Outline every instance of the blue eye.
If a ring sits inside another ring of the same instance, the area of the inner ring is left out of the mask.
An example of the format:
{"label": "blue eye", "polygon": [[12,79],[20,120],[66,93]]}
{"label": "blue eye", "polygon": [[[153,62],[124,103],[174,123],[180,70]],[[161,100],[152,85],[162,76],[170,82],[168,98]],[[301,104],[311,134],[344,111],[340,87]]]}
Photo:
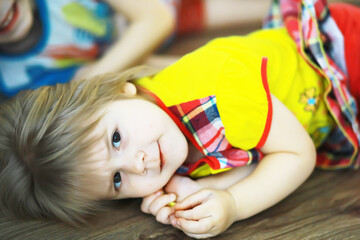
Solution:
{"label": "blue eye", "polygon": [[119,172],[117,172],[114,174],[114,178],[113,182],[114,180],[114,185],[115,189],[118,189],[120,187],[121,183],[121,176]]}
{"label": "blue eye", "polygon": [[120,146],[121,141],[121,137],[118,131],[115,131],[112,137],[112,143],[114,147],[118,149]]}

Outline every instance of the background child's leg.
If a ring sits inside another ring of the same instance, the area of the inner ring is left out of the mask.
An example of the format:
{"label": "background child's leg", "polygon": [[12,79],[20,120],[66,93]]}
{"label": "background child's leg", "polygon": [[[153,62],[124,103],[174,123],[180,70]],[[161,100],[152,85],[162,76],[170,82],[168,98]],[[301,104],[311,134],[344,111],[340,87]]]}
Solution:
{"label": "background child's leg", "polygon": [[[331,14],[338,26],[344,37],[345,41],[345,56],[349,78],[350,93],[355,97],[359,107],[360,105],[360,8],[353,5],[346,4],[342,3],[335,3],[330,5]],[[360,114],[358,114],[358,119],[360,119]]]}
{"label": "background child's leg", "polygon": [[270,6],[270,0],[265,1],[263,0],[181,0],[180,3],[178,15],[178,33],[198,32],[204,30],[214,30],[237,26],[242,27],[250,23],[257,22],[262,22]]}
{"label": "background child's leg", "polygon": [[205,28],[210,30],[215,29],[220,29],[225,27],[238,26],[240,27],[250,23],[257,22],[262,22],[266,15],[269,9],[271,1],[269,0],[263,1],[265,0],[206,0],[204,8],[205,8]]}

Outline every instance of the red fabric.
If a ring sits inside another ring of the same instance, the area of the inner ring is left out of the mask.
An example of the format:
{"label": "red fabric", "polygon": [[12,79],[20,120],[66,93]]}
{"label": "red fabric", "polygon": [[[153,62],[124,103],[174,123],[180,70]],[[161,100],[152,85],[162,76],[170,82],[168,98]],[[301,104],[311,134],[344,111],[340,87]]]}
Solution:
{"label": "red fabric", "polygon": [[265,128],[263,134],[256,147],[257,148],[262,148],[265,143],[269,134],[272,121],[273,111],[271,96],[267,78],[267,63],[268,59],[263,57],[261,67],[261,72],[263,85],[265,89],[267,95],[268,103],[268,111],[266,123]]}
{"label": "red fabric", "polygon": [[204,0],[181,0],[180,3],[178,15],[178,27],[177,32],[179,33],[198,32],[204,29],[205,13],[204,4]]}
{"label": "red fabric", "polygon": [[[337,24],[344,37],[345,41],[345,57],[349,78],[349,86],[351,94],[354,96],[359,107],[360,101],[360,8],[353,5],[341,3],[330,4],[330,11],[333,18]],[[358,115],[358,119],[360,119],[360,115]]]}

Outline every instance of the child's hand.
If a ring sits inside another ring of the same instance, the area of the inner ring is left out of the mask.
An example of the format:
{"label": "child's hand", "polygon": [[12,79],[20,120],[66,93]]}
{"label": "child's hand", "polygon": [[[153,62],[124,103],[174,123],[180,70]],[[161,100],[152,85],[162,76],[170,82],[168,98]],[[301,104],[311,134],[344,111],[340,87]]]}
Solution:
{"label": "child's hand", "polygon": [[169,181],[165,187],[164,190],[168,193],[172,193],[176,194],[177,197],[177,201],[181,201],[190,195],[200,190],[202,188],[201,187],[198,182],[195,181],[188,177],[178,175],[174,175]]}
{"label": "child's hand", "polygon": [[170,216],[174,214],[174,209],[167,204],[174,202],[176,199],[176,195],[172,193],[168,194],[163,194],[165,193],[161,190],[160,190],[156,192],[143,198],[143,200],[141,206],[141,210],[145,213],[151,214],[155,216],[157,221],[164,224],[170,224]]}
{"label": "child's hand", "polygon": [[235,202],[232,195],[227,190],[219,190],[205,189],[191,195],[179,203],[176,203],[174,207],[176,216],[171,218],[171,224],[175,227],[181,229],[186,234],[191,237],[198,238],[205,238],[215,236],[226,230],[236,219],[236,209]]}

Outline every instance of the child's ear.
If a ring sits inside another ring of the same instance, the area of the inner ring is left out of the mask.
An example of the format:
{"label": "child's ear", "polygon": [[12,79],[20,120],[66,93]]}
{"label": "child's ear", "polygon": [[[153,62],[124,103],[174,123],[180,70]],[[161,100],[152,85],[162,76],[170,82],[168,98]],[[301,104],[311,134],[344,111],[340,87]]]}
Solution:
{"label": "child's ear", "polygon": [[129,82],[125,82],[122,87],[121,92],[123,94],[126,96],[131,97],[135,96],[137,92],[136,86],[132,83]]}

